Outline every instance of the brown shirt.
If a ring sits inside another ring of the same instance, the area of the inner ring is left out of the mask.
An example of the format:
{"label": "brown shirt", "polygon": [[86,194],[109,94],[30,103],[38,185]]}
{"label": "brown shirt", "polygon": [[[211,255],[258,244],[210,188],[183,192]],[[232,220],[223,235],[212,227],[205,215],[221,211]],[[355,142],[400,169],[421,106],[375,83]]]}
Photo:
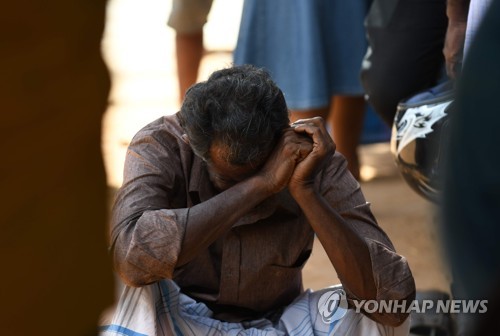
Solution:
{"label": "brown shirt", "polygon": [[[181,138],[183,131],[178,122],[176,114],[158,119],[141,130],[133,139],[128,150],[125,166],[123,186],[118,193],[113,213],[112,230],[113,249],[115,265],[122,278],[129,284],[139,286],[166,278],[175,280],[183,292],[196,299],[206,302],[213,309],[229,306],[257,312],[266,312],[288,304],[303,291],[301,271],[311,252],[314,239],[314,232],[297,204],[286,190],[266,200],[251,212],[239,220],[225,236],[220,238],[193,260],[180,267],[175,266],[185,231],[189,223],[189,208],[216,195],[203,162]],[[345,160],[340,154],[334,154],[316,179],[316,187],[333,208],[364,237],[370,251],[373,273],[377,288],[377,299],[405,299],[414,293],[414,282],[406,260],[395,252],[391,242],[376,222],[356,180],[348,173]]]}

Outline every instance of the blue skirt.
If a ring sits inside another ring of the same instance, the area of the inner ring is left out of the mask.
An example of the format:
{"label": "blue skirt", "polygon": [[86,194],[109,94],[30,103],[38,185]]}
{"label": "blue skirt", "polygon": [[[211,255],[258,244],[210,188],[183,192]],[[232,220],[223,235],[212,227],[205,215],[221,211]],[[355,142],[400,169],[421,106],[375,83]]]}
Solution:
{"label": "blue skirt", "polygon": [[266,68],[271,74],[278,85],[284,92],[289,108],[296,110],[323,107],[328,105],[332,95],[362,95],[363,92],[359,78],[361,63],[367,47],[363,22],[369,6],[369,0],[245,0],[237,44],[234,54],[234,61],[236,65],[251,64]]}

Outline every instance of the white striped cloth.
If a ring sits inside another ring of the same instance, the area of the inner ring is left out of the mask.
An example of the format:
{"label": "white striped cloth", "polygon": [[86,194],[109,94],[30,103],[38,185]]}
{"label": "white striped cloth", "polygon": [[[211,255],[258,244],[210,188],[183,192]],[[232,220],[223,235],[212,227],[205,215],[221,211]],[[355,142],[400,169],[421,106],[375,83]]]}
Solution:
{"label": "white striped cloth", "polygon": [[333,288],[328,288],[315,292],[307,290],[285,309],[279,320],[274,323],[266,319],[261,319],[236,323],[224,322],[212,318],[212,313],[203,303],[199,303],[181,293],[177,285],[172,280],[164,280],[141,288],[125,287],[113,314],[103,317],[100,326],[100,336],[154,336],[177,335],[195,336],[204,335],[239,335],[257,336],[264,335],[268,336],[289,335],[355,335],[372,336],[378,335],[397,336],[408,335],[409,329],[409,318],[402,326],[395,328],[381,325],[371,320],[362,314],[348,308],[345,316],[339,320],[331,323],[324,323],[318,309],[318,301],[322,295]]}

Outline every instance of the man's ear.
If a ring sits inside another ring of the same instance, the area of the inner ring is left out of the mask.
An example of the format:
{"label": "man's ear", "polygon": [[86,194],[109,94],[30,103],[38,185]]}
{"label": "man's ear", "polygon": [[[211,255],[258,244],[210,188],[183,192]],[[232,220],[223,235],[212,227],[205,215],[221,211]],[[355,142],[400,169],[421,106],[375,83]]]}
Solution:
{"label": "man's ear", "polygon": [[185,133],[181,135],[182,140],[187,144],[189,144],[189,136],[188,138],[187,133],[186,135]]}

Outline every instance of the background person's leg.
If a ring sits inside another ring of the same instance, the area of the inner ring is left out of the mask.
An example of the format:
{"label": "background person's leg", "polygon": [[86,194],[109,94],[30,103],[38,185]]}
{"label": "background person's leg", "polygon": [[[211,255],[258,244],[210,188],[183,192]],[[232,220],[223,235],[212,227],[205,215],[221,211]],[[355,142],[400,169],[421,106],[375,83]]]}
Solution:
{"label": "background person's leg", "polygon": [[366,104],[363,96],[335,96],[332,100],[332,107],[330,115],[330,123],[332,130],[334,140],[337,146],[337,150],[346,157],[348,164],[348,169],[355,178],[359,180],[360,176],[360,164],[358,152],[358,148],[363,128]]}
{"label": "background person's leg", "polygon": [[202,58],[204,50],[203,39],[203,32],[201,31],[197,33],[177,33],[175,41],[176,43],[176,52],[177,70],[179,89],[179,98],[182,103],[185,93],[190,86],[197,82],[199,68]]}
{"label": "background person's leg", "polygon": [[203,28],[205,24],[212,5],[213,0],[173,0],[171,12],[168,21],[168,25],[176,31],[176,49],[177,67],[179,90],[179,98],[182,103],[186,90],[197,81],[199,68],[202,58],[204,50],[203,39]]}

